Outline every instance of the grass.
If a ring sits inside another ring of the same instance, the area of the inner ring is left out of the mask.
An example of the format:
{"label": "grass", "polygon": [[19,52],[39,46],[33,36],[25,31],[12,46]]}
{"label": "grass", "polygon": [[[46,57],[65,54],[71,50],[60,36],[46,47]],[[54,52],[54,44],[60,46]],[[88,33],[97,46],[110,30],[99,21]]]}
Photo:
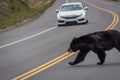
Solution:
{"label": "grass", "polygon": [[[21,2],[24,0],[3,0],[8,4],[7,7],[1,7],[0,5],[0,8],[2,12],[0,12],[0,30],[10,28],[10,27],[22,22],[27,19],[33,18],[34,17],[38,15],[38,14],[42,14],[46,9],[52,5],[55,0],[41,0],[40,3],[37,3],[34,5],[29,6],[26,2]],[[1,9],[2,8],[4,9]]]}

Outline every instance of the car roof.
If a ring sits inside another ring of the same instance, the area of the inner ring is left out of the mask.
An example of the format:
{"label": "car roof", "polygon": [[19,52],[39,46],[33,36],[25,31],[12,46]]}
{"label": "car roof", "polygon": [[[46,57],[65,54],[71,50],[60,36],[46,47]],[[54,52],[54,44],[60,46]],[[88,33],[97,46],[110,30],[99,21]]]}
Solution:
{"label": "car roof", "polygon": [[82,3],[80,2],[68,2],[70,3],[65,3],[61,6],[68,5],[72,5],[77,4],[82,5]]}

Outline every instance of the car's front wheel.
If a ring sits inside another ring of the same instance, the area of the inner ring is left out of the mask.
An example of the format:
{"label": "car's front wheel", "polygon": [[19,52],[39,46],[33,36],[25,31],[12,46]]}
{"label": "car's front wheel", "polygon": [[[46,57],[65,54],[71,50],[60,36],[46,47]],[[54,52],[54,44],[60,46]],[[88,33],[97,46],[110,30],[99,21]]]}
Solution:
{"label": "car's front wheel", "polygon": [[88,20],[86,20],[86,25],[88,22]]}
{"label": "car's front wheel", "polygon": [[87,20],[82,24],[87,24],[88,22],[88,20]]}
{"label": "car's front wheel", "polygon": [[62,24],[58,24],[58,27],[64,26]]}

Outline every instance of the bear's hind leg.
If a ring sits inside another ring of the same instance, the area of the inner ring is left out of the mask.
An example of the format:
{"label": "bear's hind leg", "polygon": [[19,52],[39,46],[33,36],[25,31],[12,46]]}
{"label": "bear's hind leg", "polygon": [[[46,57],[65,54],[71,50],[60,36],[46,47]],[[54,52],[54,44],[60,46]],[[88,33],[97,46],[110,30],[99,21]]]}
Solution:
{"label": "bear's hind leg", "polygon": [[120,53],[120,38],[119,40],[115,40],[114,42],[114,46]]}

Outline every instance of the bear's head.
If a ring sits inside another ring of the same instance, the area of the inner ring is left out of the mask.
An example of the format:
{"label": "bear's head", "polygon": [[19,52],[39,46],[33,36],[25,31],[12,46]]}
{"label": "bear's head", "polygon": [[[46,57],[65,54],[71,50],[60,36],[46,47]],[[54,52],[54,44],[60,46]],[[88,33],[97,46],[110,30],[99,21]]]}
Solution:
{"label": "bear's head", "polygon": [[76,38],[74,37],[72,41],[68,50],[68,52],[76,52],[76,51],[85,49],[89,48],[89,43],[88,45],[89,41],[88,38],[89,40],[89,36],[82,36],[78,38]]}
{"label": "bear's head", "polygon": [[79,45],[77,38],[74,37],[71,43],[69,49],[68,47],[68,52],[75,52],[79,50],[79,48],[78,43]]}

